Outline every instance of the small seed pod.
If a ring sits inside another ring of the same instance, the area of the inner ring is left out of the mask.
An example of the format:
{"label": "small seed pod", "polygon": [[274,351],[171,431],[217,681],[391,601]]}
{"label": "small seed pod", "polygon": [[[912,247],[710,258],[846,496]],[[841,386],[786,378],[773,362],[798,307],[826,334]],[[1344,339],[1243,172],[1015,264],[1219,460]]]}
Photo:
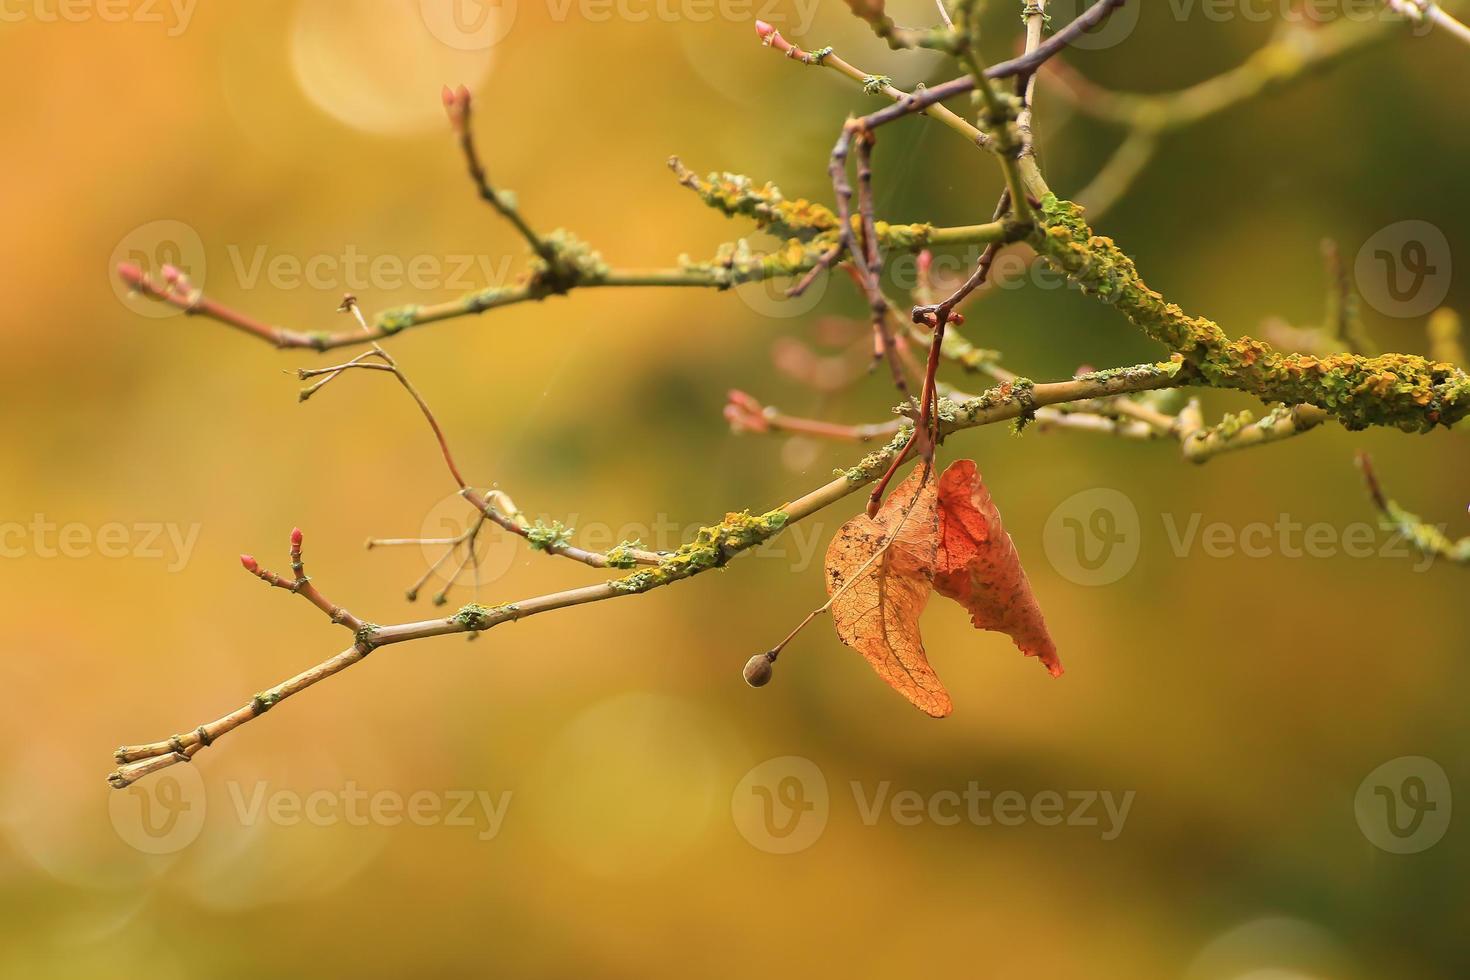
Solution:
{"label": "small seed pod", "polygon": [[771,651],[752,656],[743,669],[744,680],[752,687],[758,688],[764,686],[771,680],[773,673],[773,667],[776,656],[776,651]]}

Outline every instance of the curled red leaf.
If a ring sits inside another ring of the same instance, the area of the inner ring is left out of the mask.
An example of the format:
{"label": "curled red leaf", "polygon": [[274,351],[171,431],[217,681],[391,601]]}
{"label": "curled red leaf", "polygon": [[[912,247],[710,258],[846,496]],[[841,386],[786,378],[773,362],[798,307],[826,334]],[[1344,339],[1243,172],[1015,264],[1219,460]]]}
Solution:
{"label": "curled red leaf", "polygon": [[942,718],[952,712],[952,700],[928,661],[918,622],[933,590],[964,605],[977,628],[1007,633],[1025,654],[1037,657],[1055,676],[1063,672],[1054,645],[1016,550],[973,461],[963,460],[952,464],[937,480],[921,465],[890,495],[873,519],[861,514],[844,524],[832,541],[826,557],[826,583],[834,626],[841,641],[857,650],[888,684],[929,715]]}

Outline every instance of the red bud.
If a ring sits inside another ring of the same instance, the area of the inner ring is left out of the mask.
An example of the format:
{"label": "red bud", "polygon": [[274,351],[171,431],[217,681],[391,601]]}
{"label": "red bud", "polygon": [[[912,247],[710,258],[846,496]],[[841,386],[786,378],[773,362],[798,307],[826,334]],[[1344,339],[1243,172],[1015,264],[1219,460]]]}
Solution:
{"label": "red bud", "polygon": [[258,563],[254,557],[243,553],[240,557],[241,564],[246,570],[252,573],[258,572]]}
{"label": "red bud", "polygon": [[298,528],[294,528],[290,537],[291,544],[293,548],[298,548],[302,545],[303,537],[303,532]]}
{"label": "red bud", "polygon": [[774,27],[770,24],[762,20],[755,20],[755,29],[762,41],[766,41],[776,32]]}

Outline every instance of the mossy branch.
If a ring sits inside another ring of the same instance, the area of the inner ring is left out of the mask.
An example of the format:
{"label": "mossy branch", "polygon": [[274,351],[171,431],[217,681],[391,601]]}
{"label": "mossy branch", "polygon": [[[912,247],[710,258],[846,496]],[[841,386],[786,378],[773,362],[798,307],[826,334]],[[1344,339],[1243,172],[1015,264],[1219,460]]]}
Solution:
{"label": "mossy branch", "polygon": [[1147,335],[1183,357],[1210,386],[1244,391],[1267,402],[1316,405],[1351,430],[1383,425],[1409,432],[1426,432],[1440,425],[1453,425],[1470,413],[1470,377],[1454,365],[1404,353],[1373,356],[1346,353],[1327,357],[1279,352],[1267,343],[1246,336],[1232,341],[1214,321],[1189,315],[1144,283],[1133,262],[1111,239],[1095,235],[1083,218],[1081,207],[1050,195],[1042,201],[1043,220],[1032,241],[1038,252],[1085,292],[1113,306]]}

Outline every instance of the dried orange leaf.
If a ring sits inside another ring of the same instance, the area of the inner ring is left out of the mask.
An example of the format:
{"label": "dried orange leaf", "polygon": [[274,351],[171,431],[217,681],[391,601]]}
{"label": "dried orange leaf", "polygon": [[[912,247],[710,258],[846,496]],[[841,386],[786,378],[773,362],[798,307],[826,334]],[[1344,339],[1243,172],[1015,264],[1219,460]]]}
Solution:
{"label": "dried orange leaf", "polygon": [[[943,717],[952,711],[952,701],[928,662],[917,623],[932,590],[932,572],[937,552],[939,526],[934,481],[923,479],[925,467],[920,466],[891,494],[874,519],[861,514],[844,524],[832,541],[826,557],[826,587],[833,600],[830,610],[839,639],[862,654],[882,679],[930,716]],[[872,559],[888,544],[880,558]]]}
{"label": "dried orange leaf", "polygon": [[959,602],[970,612],[974,627],[1007,633],[1024,654],[1037,657],[1054,676],[1062,674],[1062,666],[1038,604],[1011,539],[973,460],[960,460],[951,464],[938,479],[938,503],[939,537],[933,580],[937,592]]}

